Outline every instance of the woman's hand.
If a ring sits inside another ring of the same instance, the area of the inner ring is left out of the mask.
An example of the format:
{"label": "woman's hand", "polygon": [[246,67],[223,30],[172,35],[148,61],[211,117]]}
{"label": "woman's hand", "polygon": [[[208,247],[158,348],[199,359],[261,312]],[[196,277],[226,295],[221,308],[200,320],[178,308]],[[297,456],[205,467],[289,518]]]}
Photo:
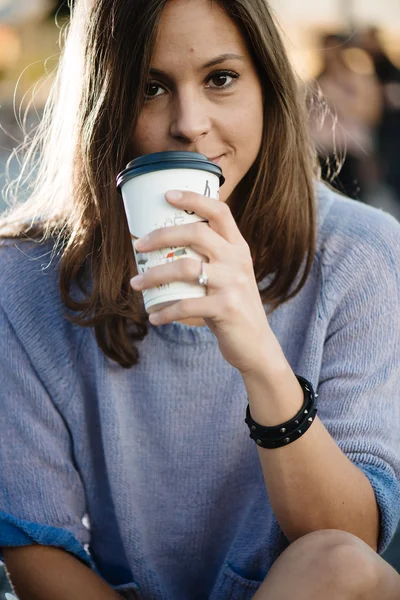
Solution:
{"label": "woman's hand", "polygon": [[[225,359],[243,374],[259,369],[259,365],[271,355],[270,347],[275,345],[276,341],[269,327],[255,277],[250,249],[240,232],[229,208],[226,204],[192,192],[167,192],[166,200],[175,207],[192,211],[208,221],[162,228],[155,230],[135,243],[135,248],[141,252],[148,252],[167,247],[188,246],[209,259],[205,269],[208,277],[207,296],[195,299],[184,299],[150,315],[149,319],[152,324],[159,325],[191,318],[203,318],[217,338],[220,350]],[[133,278],[131,284],[134,289],[141,290],[176,281],[196,283],[201,272],[201,263],[197,260],[185,258],[152,268],[138,278]]]}

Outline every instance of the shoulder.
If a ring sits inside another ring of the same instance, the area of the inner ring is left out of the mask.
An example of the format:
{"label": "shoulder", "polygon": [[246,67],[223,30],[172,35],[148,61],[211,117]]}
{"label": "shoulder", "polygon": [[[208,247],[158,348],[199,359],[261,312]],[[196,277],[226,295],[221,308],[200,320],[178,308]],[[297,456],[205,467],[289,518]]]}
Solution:
{"label": "shoulder", "polygon": [[0,240],[0,261],[1,265],[0,276],[0,303],[5,310],[13,308],[17,302],[24,306],[29,298],[29,304],[39,304],[50,305],[57,301],[58,291],[58,260],[55,254],[54,243],[50,241],[44,242],[27,241],[7,238]]}
{"label": "shoulder", "polygon": [[74,354],[83,330],[69,321],[67,317],[67,309],[62,300],[59,287],[59,258],[53,241],[39,242],[12,239],[0,239],[0,309],[5,319],[11,324],[12,330],[32,359],[37,355],[42,360],[52,354],[55,359],[62,354],[64,359],[68,348]]}
{"label": "shoulder", "polygon": [[325,265],[350,254],[358,254],[361,250],[364,256],[375,259],[394,257],[400,258],[400,224],[395,218],[381,210],[368,206],[358,201],[349,199],[334,192],[324,185],[320,185],[318,189],[318,211],[319,219],[318,226],[317,253]]}
{"label": "shoulder", "polygon": [[395,294],[394,301],[398,296],[400,285],[400,224],[390,215],[380,210],[342,196],[332,191],[324,185],[320,185],[318,195],[318,230],[316,258],[322,272],[325,293],[332,297],[339,297],[349,293],[364,292],[366,301],[372,292],[380,296],[386,293]]}

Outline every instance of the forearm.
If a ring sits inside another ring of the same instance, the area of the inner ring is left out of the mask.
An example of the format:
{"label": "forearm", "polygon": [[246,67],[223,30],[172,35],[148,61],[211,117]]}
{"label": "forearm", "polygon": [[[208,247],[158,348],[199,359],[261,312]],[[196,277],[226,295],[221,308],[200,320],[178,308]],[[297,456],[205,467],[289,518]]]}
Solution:
{"label": "forearm", "polygon": [[70,600],[74,598],[81,600],[116,600],[121,597],[97,575],[75,557],[62,550],[45,546],[28,546],[21,548],[4,548],[4,555],[6,566],[12,583],[19,600]]}
{"label": "forearm", "polygon": [[[290,541],[315,530],[326,529],[339,529],[353,533],[368,543],[371,547],[376,548],[379,528],[379,513],[373,489],[367,477],[342,452],[318,418],[303,436],[287,446],[276,449],[258,448],[260,460],[269,497],[273,510],[284,533]],[[254,372],[243,377],[247,389],[252,418],[261,425],[274,426],[293,418],[302,406],[303,392],[294,374],[283,357],[279,368],[275,362],[273,374]]]}

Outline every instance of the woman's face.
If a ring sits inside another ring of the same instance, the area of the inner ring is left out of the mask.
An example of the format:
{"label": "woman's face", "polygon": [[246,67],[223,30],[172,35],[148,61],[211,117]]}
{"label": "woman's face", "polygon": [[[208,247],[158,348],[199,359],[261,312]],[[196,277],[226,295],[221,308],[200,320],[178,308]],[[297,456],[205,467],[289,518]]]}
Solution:
{"label": "woman's face", "polygon": [[164,151],[183,150],[198,152],[219,163],[227,182],[221,188],[221,200],[226,202],[257,158],[261,143],[263,126],[263,98],[261,85],[252,59],[243,36],[236,25],[216,3],[211,4],[210,0],[176,0],[168,3],[163,13],[158,36],[152,60],[145,104],[133,136],[133,152],[135,156]]}

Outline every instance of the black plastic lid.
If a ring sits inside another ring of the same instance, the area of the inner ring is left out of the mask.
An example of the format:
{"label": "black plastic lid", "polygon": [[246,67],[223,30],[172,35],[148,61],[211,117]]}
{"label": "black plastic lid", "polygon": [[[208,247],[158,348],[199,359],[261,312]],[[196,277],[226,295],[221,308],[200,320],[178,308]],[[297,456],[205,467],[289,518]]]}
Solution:
{"label": "black plastic lid", "polygon": [[128,163],[127,167],[117,177],[117,187],[120,192],[121,186],[129,180],[140,175],[151,172],[176,168],[193,169],[198,169],[210,172],[218,176],[220,180],[221,187],[225,181],[222,173],[222,169],[217,164],[212,162],[204,155],[199,153],[184,151],[171,151],[167,152],[154,153],[139,157]]}

